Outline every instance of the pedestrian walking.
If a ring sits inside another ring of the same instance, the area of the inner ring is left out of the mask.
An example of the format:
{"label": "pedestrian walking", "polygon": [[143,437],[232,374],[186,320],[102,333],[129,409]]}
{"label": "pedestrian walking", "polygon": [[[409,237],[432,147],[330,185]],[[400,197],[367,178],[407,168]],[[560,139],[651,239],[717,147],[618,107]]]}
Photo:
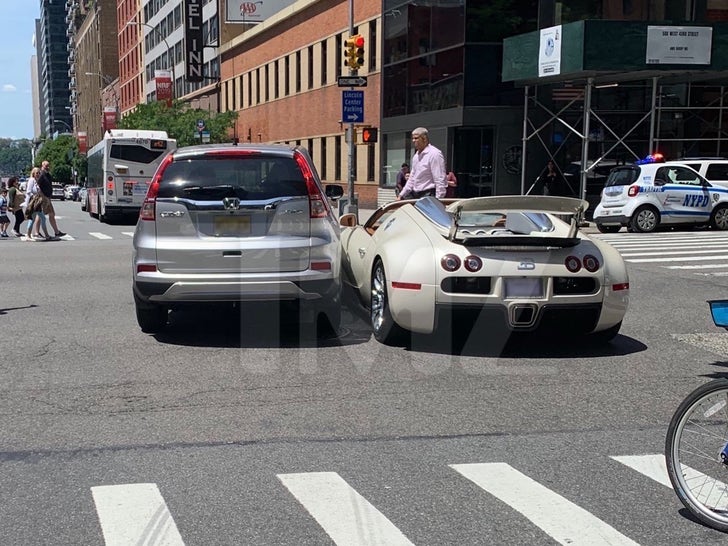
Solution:
{"label": "pedestrian walking", "polygon": [[3,187],[0,191],[0,237],[4,238],[8,238],[9,236],[7,232],[10,222],[8,215],[8,194],[7,189]]}
{"label": "pedestrian walking", "polygon": [[[43,197],[38,186],[37,180],[40,175],[40,169],[36,167],[32,169],[27,185],[26,190],[25,214],[28,219],[26,231],[26,236],[24,240],[29,241],[53,240],[47,229],[45,215],[42,210]],[[40,234],[42,230],[44,234],[42,238]]]}
{"label": "pedestrian walking", "polygon": [[447,186],[444,156],[440,150],[430,143],[428,132],[427,128],[419,127],[412,131],[412,140],[415,150],[411,162],[410,175],[397,200],[416,198],[417,199],[426,196],[434,196],[438,198],[445,198]]}
{"label": "pedestrian walking", "polygon": [[49,170],[51,164],[47,161],[42,161],[40,173],[37,181],[40,191],[43,195],[43,201],[42,212],[47,216],[56,238],[64,237],[66,233],[59,230],[56,220],[55,214],[55,210],[52,203],[52,178]]}
{"label": "pedestrian walking", "polygon": [[18,237],[21,237],[20,228],[24,219],[24,215],[22,205],[26,195],[19,189],[17,177],[10,177],[7,183],[8,192],[7,196],[8,202],[8,211],[14,215],[14,221],[13,234]]}

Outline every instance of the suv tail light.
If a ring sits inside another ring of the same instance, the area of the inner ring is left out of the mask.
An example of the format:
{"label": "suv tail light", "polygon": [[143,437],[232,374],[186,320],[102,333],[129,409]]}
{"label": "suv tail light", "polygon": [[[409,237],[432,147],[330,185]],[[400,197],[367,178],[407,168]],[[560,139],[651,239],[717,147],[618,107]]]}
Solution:
{"label": "suv tail light", "polygon": [[296,151],[294,155],[295,160],[303,175],[306,183],[308,193],[310,209],[310,218],[324,218],[328,215],[330,210],[328,202],[316,183],[313,173],[304,156],[300,152]]}
{"label": "suv tail light", "polygon": [[633,185],[629,187],[628,192],[628,196],[630,197],[634,197],[638,195],[640,190],[639,186],[635,185]]}
{"label": "suv tail light", "polygon": [[151,221],[155,221],[155,208],[156,198],[158,194],[160,181],[166,168],[174,161],[173,155],[169,154],[162,162],[153,177],[145,198],[140,210],[140,220]]}

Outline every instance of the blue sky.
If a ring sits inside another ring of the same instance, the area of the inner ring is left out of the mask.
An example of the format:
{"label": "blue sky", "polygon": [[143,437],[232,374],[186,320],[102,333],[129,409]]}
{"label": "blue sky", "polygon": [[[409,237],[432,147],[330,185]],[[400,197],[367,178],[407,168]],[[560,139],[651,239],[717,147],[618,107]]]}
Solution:
{"label": "blue sky", "polygon": [[4,23],[3,30],[0,34],[0,138],[33,138],[33,122],[30,67],[31,57],[35,52],[32,42],[35,26],[35,19],[39,17],[40,7],[40,0],[0,0],[0,14]]}

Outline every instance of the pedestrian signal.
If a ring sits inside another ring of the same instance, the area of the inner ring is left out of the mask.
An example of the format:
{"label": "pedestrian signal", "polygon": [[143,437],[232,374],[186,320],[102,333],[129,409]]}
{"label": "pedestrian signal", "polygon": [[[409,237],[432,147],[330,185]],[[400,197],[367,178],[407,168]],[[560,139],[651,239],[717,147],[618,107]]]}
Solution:
{"label": "pedestrian signal", "polygon": [[346,66],[353,70],[357,70],[363,66],[364,62],[364,45],[365,41],[363,36],[359,34],[352,36],[345,41],[345,61]]}
{"label": "pedestrian signal", "polygon": [[367,127],[362,129],[362,143],[370,144],[378,142],[378,128]]}

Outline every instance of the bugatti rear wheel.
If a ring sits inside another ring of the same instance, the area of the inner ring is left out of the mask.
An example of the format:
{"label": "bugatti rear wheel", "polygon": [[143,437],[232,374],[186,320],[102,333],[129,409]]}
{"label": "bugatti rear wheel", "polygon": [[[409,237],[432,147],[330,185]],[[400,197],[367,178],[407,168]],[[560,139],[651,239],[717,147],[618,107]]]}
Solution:
{"label": "bugatti rear wheel", "polygon": [[390,345],[395,344],[402,341],[405,332],[394,320],[389,309],[389,305],[386,276],[384,266],[381,260],[377,260],[372,271],[371,285],[370,317],[374,336],[376,340],[382,343]]}

